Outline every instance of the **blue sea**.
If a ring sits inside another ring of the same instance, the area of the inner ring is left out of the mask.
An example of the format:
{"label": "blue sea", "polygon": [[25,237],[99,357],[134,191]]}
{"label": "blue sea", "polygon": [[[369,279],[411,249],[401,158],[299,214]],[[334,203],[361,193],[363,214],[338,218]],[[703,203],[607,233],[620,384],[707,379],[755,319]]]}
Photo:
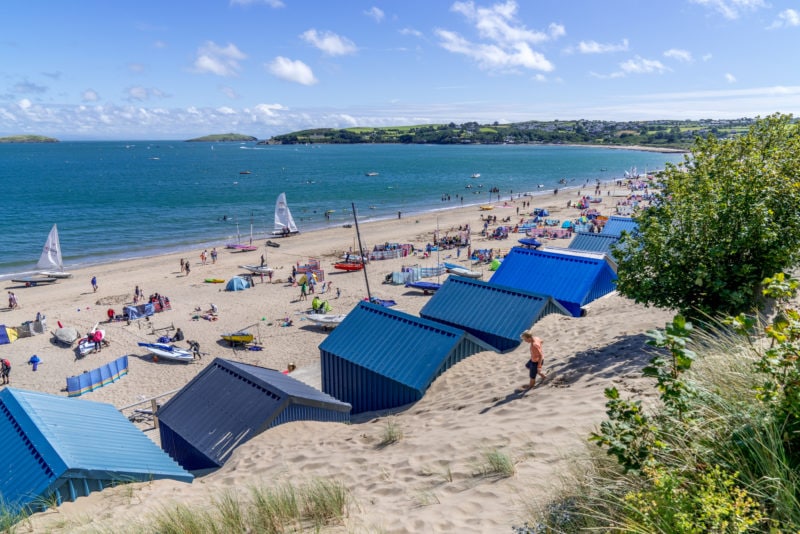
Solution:
{"label": "blue sea", "polygon": [[274,146],[232,143],[194,143],[175,141],[119,141],[111,142],[62,142],[54,144],[0,144],[0,187],[4,217],[0,218],[0,277],[33,272],[51,226],[57,224],[66,269],[132,258],[220,245],[232,241],[249,242],[251,227],[258,240],[273,230],[275,198],[283,191],[300,233],[353,222],[352,203],[356,206],[359,222],[386,218],[457,207],[475,204],[489,203],[491,188],[498,188],[502,199],[525,192],[551,194],[553,189],[622,178],[625,171],[635,167],[641,172],[664,168],[666,162],[682,162],[683,155],[639,151],[569,146],[513,145],[450,146],[444,145],[328,145]]}

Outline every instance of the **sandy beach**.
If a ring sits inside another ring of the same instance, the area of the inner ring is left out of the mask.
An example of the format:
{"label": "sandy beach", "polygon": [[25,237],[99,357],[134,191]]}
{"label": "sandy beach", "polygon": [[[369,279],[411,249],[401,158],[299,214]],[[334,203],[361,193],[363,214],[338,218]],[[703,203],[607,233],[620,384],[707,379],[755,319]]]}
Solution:
{"label": "sandy beach", "polygon": [[[615,384],[621,391],[642,391],[641,365],[646,361],[644,331],[664,325],[673,315],[667,311],[643,308],[613,293],[591,304],[587,317],[548,316],[534,327],[544,342],[546,381],[520,399],[512,393],[527,380],[525,343],[509,354],[479,353],[460,363],[436,380],[420,402],[390,414],[369,414],[355,417],[352,425],[304,422],[277,426],[241,446],[224,467],[189,484],[160,481],[107,490],[34,516],[27,525],[35,532],[125,531],[140,524],[163,507],[176,502],[201,507],[223,491],[241,491],[286,480],[301,482],[321,477],[343,482],[353,498],[345,524],[330,528],[330,532],[506,532],[525,521],[531,505],[544,502],[583,449],[588,433],[604,418],[604,388]],[[335,313],[348,313],[366,294],[364,273],[335,271],[332,265],[346,250],[357,250],[355,228],[338,227],[278,240],[280,248],[262,246],[256,252],[231,252],[219,243],[217,263],[199,261],[202,250],[114,263],[73,272],[73,278],[29,289],[5,280],[2,287],[16,294],[20,307],[0,310],[0,323],[14,326],[46,314],[48,330],[54,330],[59,322],[84,334],[96,323],[106,321],[109,307],[120,314],[138,285],[146,296],[156,293],[168,296],[172,309],[143,320],[103,324],[110,346],[77,360],[74,351],[54,345],[49,334],[24,338],[0,347],[0,356],[12,361],[11,386],[65,396],[65,378],[129,354],[130,373],[118,381],[81,397],[121,408],[181,388],[216,356],[281,370],[291,362],[297,365],[296,375],[312,377],[319,364],[319,345],[327,334],[304,318],[311,301],[299,301],[299,288],[286,283],[293,266],[317,257],[332,288],[325,295]],[[577,190],[563,189],[560,194],[495,202],[493,211],[462,208],[361,224],[361,238],[367,249],[384,242],[412,243],[419,249],[432,242],[437,226],[443,235],[469,223],[472,229],[472,248],[510,249],[521,234],[497,242],[480,236],[482,214],[520,221],[523,201],[549,209],[552,218],[573,219],[580,213],[566,204],[577,199]],[[374,261],[366,268],[372,296],[397,300],[397,309],[416,315],[429,297],[384,282],[385,276],[405,265],[435,266],[437,256]],[[204,358],[190,364],[155,362],[136,342],[153,341],[162,333],[173,334],[172,327],[181,327],[187,339],[199,341]],[[238,265],[259,263],[261,254],[275,270],[272,283],[256,276],[254,289],[226,293],[222,284],[204,283],[205,278],[226,279],[244,272]],[[498,480],[478,475],[484,452],[498,448],[516,460],[516,475]],[[247,327],[255,334],[264,351],[234,350],[219,335]],[[609,216],[628,190],[605,186],[600,211]],[[401,429],[403,438],[386,448],[376,446],[389,419]],[[442,250],[439,261],[465,262],[465,254]],[[201,318],[212,302],[220,309],[216,322]],[[35,373],[26,363],[34,353],[43,361]],[[191,261],[191,274],[180,274],[181,257]],[[146,423],[140,427],[157,442],[158,434]],[[544,240],[547,246],[567,246],[568,240]],[[288,315],[294,326],[280,326]],[[98,289],[93,291],[90,281],[96,275]]]}

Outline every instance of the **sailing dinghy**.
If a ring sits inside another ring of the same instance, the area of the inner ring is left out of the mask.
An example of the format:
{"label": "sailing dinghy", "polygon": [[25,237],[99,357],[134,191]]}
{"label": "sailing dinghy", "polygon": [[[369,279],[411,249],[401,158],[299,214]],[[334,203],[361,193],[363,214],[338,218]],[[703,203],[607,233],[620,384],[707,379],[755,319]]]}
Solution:
{"label": "sailing dinghy", "polygon": [[274,229],[271,236],[280,237],[285,237],[299,233],[299,231],[295,223],[287,204],[285,193],[280,193],[276,200],[274,220]]}
{"label": "sailing dinghy", "polygon": [[57,228],[57,224],[54,224],[49,234],[37,265],[37,269],[44,269],[38,273],[49,278],[70,278],[72,274],[64,271],[63,262]]}

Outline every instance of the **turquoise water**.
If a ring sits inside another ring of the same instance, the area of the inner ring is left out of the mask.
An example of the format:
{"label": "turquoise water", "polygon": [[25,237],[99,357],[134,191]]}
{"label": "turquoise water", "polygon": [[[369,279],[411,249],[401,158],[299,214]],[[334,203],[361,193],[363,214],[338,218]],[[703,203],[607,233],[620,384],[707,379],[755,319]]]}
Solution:
{"label": "turquoise water", "polygon": [[0,218],[0,276],[33,271],[50,228],[57,222],[66,268],[70,268],[237,241],[237,222],[241,241],[249,241],[251,222],[257,239],[272,231],[276,196],[283,191],[301,233],[352,222],[351,203],[355,203],[361,221],[448,208],[467,205],[489,202],[489,188],[499,188],[502,199],[518,193],[552,191],[565,178],[570,186],[621,178],[626,169],[658,169],[683,159],[683,155],[583,147],[491,145],[471,146],[415,145],[358,145],[258,146],[254,144],[225,144],[133,141],[129,142],[65,142],[54,144],[0,144],[0,188],[3,192],[4,217]]}

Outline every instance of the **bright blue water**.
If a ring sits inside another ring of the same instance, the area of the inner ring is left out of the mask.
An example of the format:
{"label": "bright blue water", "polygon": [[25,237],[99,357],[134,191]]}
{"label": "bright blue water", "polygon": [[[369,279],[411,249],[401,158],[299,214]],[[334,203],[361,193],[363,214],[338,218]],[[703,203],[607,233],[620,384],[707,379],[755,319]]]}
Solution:
{"label": "bright blue water", "polygon": [[[63,142],[55,144],[0,144],[0,183],[4,216],[0,220],[0,275],[33,271],[51,226],[57,222],[66,268],[220,244],[237,240],[237,221],[242,242],[249,241],[251,221],[259,239],[272,230],[276,196],[283,191],[300,232],[352,222],[351,202],[355,203],[361,221],[447,208],[467,205],[489,202],[489,188],[498,187],[503,199],[517,193],[552,191],[563,177],[573,186],[621,178],[625,169],[661,169],[666,162],[682,161],[682,155],[623,150],[561,146],[322,145],[282,146],[139,141],[135,142]],[[377,177],[364,176],[369,171],[379,172]]]}

